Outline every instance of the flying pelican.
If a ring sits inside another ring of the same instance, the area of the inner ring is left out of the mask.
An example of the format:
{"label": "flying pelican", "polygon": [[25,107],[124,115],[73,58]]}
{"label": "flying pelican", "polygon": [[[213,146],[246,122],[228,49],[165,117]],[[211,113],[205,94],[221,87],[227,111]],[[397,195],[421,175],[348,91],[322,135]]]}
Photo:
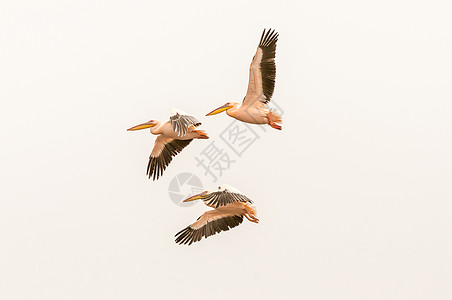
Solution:
{"label": "flying pelican", "polygon": [[256,217],[256,211],[255,207],[251,205],[253,202],[247,197],[231,186],[224,184],[219,186],[217,191],[206,191],[188,198],[184,202],[194,201],[200,199],[208,206],[215,209],[207,211],[200,216],[197,221],[182,230],[175,235],[176,239],[175,242],[179,244],[190,244],[201,240],[203,236],[206,238],[222,231],[226,231],[241,224],[244,216],[251,222],[258,223],[259,221]]}
{"label": "flying pelican", "polygon": [[272,96],[274,90],[276,73],[275,57],[276,49],[276,43],[278,39],[278,33],[271,29],[267,31],[264,29],[256,52],[251,62],[248,87],[246,95],[241,105],[235,102],[229,102],[207,114],[207,116],[217,114],[226,111],[227,115],[243,122],[254,124],[267,124],[276,129],[281,130],[281,126],[275,123],[282,123],[282,119],[278,113],[268,108],[268,103]]}
{"label": "flying pelican", "polygon": [[160,135],[155,139],[154,147],[150,155],[147,167],[147,175],[154,180],[158,179],[172,160],[174,156],[181,152],[193,139],[207,139],[209,138],[203,130],[195,129],[202,124],[195,118],[181,111],[173,109],[169,121],[162,124],[159,120],[151,120],[127,129],[128,131],[132,131],[150,128],[150,132],[155,135]]}

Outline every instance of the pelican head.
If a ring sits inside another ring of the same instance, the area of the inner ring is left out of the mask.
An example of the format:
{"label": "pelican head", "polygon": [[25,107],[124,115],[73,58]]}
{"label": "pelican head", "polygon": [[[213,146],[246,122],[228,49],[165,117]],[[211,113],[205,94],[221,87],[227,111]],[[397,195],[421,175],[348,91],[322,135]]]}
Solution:
{"label": "pelican head", "polygon": [[204,191],[200,193],[190,197],[184,200],[183,202],[187,202],[194,201],[199,199],[203,199],[207,197],[210,192],[208,191]]}
{"label": "pelican head", "polygon": [[239,104],[240,103],[232,102],[228,102],[222,106],[217,108],[211,112],[206,115],[207,116],[218,114],[224,111],[226,111],[232,108],[236,108]]}
{"label": "pelican head", "polygon": [[150,120],[150,121],[132,127],[126,130],[129,131],[134,131],[144,129],[150,128],[156,126],[158,123],[158,121],[154,120]]}

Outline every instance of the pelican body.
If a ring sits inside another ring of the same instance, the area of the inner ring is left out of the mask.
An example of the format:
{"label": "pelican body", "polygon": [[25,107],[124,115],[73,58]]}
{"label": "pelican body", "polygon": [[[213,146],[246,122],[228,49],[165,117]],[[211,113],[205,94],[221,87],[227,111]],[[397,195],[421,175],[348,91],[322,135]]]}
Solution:
{"label": "pelican body", "polygon": [[214,115],[226,111],[227,115],[243,122],[254,124],[267,124],[276,129],[280,130],[283,128],[276,123],[282,123],[282,119],[278,113],[268,107],[268,102],[270,102],[274,90],[276,74],[275,53],[276,55],[276,43],[278,39],[278,33],[271,29],[267,31],[264,29],[256,52],[251,63],[249,70],[249,80],[247,92],[242,104],[235,102],[229,102],[207,114],[207,116]]}
{"label": "pelican body", "polygon": [[185,113],[177,111],[174,112],[169,121],[163,123],[157,120],[152,120],[129,128],[128,131],[140,130],[150,128],[151,133],[158,136],[155,141],[153,150],[152,150],[147,167],[147,176],[156,180],[162,175],[164,171],[175,156],[179,153],[194,139],[207,139],[210,137],[202,130],[196,128],[202,124],[197,119]]}
{"label": "pelican body", "polygon": [[239,225],[243,222],[243,217],[254,223],[260,222],[256,217],[256,208],[250,204],[254,203],[247,197],[231,186],[225,184],[219,187],[217,191],[205,191],[189,198],[183,201],[185,202],[197,200],[202,200],[204,204],[215,209],[206,212],[199,217],[197,221],[182,230],[175,235],[176,239],[175,242],[179,244],[186,244],[190,245],[194,242],[200,241],[204,237],[206,238],[222,231],[226,231]]}

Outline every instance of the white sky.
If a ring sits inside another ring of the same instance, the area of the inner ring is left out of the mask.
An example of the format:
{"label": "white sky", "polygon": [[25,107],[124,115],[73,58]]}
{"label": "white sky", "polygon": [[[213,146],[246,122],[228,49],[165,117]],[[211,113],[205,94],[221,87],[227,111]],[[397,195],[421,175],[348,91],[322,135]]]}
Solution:
{"label": "white sky", "polygon": [[[450,1],[345,1],[230,1],[219,3],[210,1],[12,1],[0,3],[0,129],[1,137],[0,206],[0,299],[392,299],[452,299],[452,90],[452,22]],[[219,135],[232,121],[224,114],[208,118],[203,115],[228,101],[241,101],[247,88],[248,67],[264,27],[275,27],[280,33],[277,51],[277,83],[273,99],[284,109],[283,131],[267,130],[214,184],[193,160],[212,141],[219,141]],[[209,190],[222,183],[231,184],[256,201],[261,224],[244,222],[241,226],[188,247],[174,244],[174,234],[195,220],[207,208],[200,204],[180,208],[169,199],[168,184],[180,172],[196,173]],[[166,120],[173,106],[199,117],[212,140],[196,140],[175,159],[159,182],[151,182],[145,176],[145,166],[155,138],[147,132],[125,132],[128,127],[152,119]]]}

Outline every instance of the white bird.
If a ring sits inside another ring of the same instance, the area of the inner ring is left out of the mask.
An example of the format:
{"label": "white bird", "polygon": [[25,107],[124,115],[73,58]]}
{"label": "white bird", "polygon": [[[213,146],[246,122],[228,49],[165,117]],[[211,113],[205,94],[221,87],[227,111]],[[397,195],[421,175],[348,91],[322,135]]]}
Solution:
{"label": "white bird", "polygon": [[193,139],[207,139],[210,137],[202,130],[196,128],[202,124],[197,119],[179,110],[173,110],[169,120],[163,124],[157,120],[151,120],[127,129],[128,131],[132,131],[150,128],[151,133],[158,136],[155,141],[154,147],[151,153],[147,167],[147,175],[154,180],[158,179],[163,173],[172,160],[174,156],[181,152]]}
{"label": "white bird", "polygon": [[241,105],[236,102],[229,102],[207,114],[207,116],[217,114],[226,111],[227,115],[243,122],[254,124],[267,124],[276,129],[280,130],[283,128],[276,123],[282,123],[281,117],[276,111],[269,109],[268,104],[273,94],[275,85],[276,71],[275,57],[276,51],[276,44],[279,34],[271,29],[267,31],[264,29],[256,52],[252,60],[249,71],[249,80],[247,92]]}
{"label": "white bird", "polygon": [[200,241],[204,237],[206,238],[222,231],[226,231],[241,224],[244,216],[251,222],[258,223],[259,221],[256,217],[257,212],[255,207],[250,204],[254,203],[247,197],[231,186],[225,184],[219,187],[217,191],[205,191],[189,198],[183,201],[186,202],[200,199],[206,205],[215,209],[206,212],[199,217],[197,221],[182,230],[175,235],[176,239],[175,242],[179,244],[186,244],[190,245],[194,242]]}

